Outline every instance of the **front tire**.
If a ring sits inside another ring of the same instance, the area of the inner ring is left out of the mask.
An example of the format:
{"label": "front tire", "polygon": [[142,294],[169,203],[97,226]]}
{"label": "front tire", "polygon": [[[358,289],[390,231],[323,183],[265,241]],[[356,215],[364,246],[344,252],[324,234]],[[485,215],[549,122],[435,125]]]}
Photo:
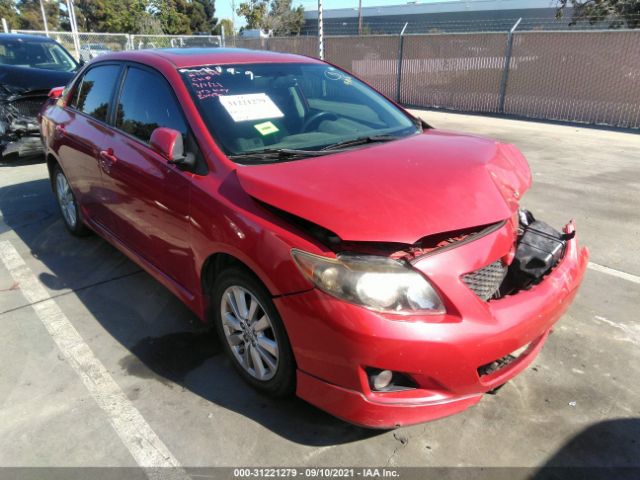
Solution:
{"label": "front tire", "polygon": [[295,362],[284,326],[267,290],[255,277],[244,269],[233,267],[221,272],[214,286],[212,298],[215,309],[214,323],[223,347],[240,375],[253,387],[272,396],[279,397],[291,394],[295,389]]}
{"label": "front tire", "polygon": [[91,233],[81,219],[77,202],[66,177],[59,166],[56,165],[53,170],[52,179],[52,183],[55,196],[66,228],[71,233],[76,236],[85,236]]}

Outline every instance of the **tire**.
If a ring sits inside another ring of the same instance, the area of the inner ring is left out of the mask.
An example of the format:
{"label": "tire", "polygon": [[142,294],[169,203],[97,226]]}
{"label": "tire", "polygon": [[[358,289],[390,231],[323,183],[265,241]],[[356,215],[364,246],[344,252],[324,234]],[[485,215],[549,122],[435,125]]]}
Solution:
{"label": "tire", "polygon": [[65,226],[70,233],[76,236],[81,237],[89,235],[91,232],[82,221],[76,199],[70,187],[69,182],[59,166],[57,164],[52,171],[52,185],[56,200]]}
{"label": "tire", "polygon": [[[222,272],[216,280],[211,297],[214,308],[214,324],[222,345],[234,366],[247,383],[262,392],[274,397],[288,396],[294,392],[296,367],[294,358],[284,326],[267,290],[256,277],[244,269],[236,267],[231,267]],[[244,298],[244,307],[239,299]]]}

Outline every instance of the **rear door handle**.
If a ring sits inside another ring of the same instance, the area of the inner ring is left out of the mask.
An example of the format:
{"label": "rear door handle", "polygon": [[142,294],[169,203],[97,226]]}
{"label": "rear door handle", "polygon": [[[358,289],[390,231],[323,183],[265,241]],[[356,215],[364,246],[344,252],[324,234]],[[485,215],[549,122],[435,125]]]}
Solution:
{"label": "rear door handle", "polygon": [[107,173],[109,173],[112,166],[117,163],[117,157],[115,156],[112,148],[108,148],[108,149],[99,151],[99,155],[100,159],[100,164],[103,170]]}

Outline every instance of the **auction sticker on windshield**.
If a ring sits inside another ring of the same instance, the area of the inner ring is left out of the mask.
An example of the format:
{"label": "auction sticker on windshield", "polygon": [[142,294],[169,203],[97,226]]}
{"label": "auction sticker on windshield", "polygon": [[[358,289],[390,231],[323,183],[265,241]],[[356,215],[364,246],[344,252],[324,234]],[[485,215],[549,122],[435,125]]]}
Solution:
{"label": "auction sticker on windshield", "polygon": [[220,102],[235,122],[276,118],[280,118],[284,116],[282,112],[272,100],[269,96],[264,93],[251,94],[219,96]]}

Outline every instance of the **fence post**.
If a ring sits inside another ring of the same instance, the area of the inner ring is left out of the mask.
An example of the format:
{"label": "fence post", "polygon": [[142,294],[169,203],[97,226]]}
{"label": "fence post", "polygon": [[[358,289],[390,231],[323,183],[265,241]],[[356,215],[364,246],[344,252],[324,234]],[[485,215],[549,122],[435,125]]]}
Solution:
{"label": "fence post", "polygon": [[318,52],[320,60],[324,60],[324,45],[323,12],[323,5],[322,0],[318,0]]}
{"label": "fence post", "polygon": [[408,22],[406,22],[403,27],[400,33],[399,40],[398,62],[397,71],[397,81],[396,102],[400,103],[401,88],[402,70],[403,51],[404,41],[404,33],[408,25]]}
{"label": "fence post", "polygon": [[498,113],[504,113],[504,108],[507,84],[509,75],[510,63],[511,58],[512,54],[513,42],[513,36],[515,31],[523,18],[519,18],[513,26],[508,33],[506,50],[505,53],[505,63],[502,77],[500,87]]}

